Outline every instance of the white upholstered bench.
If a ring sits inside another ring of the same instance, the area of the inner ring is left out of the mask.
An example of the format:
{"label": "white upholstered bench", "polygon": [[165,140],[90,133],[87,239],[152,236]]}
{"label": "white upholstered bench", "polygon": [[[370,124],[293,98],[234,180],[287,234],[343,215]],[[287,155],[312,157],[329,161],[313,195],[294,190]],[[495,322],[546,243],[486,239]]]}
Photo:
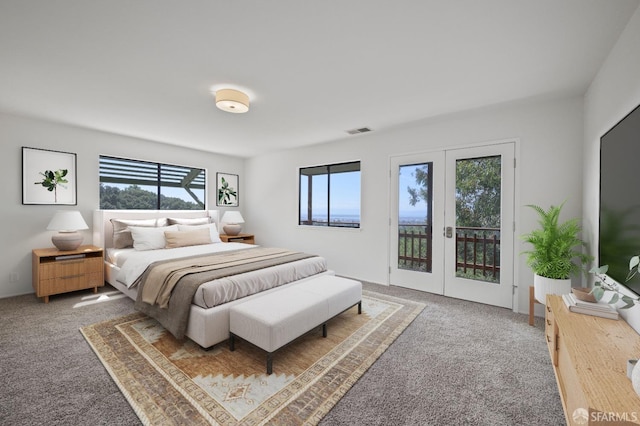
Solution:
{"label": "white upholstered bench", "polygon": [[361,313],[362,284],[354,280],[328,275],[323,275],[284,289],[230,307],[230,350],[234,351],[236,336],[251,343],[267,352],[267,375],[272,373],[273,353],[293,340],[322,325],[323,329],[323,337],[326,337],[326,321],[358,304],[358,313]]}

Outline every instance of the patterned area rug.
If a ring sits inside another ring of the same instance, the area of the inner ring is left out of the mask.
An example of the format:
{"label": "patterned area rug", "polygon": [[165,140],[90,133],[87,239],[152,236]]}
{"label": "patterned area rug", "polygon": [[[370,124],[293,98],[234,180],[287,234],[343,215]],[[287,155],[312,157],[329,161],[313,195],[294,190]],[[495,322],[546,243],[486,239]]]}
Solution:
{"label": "patterned area rug", "polygon": [[322,338],[321,328],[302,337],[274,354],[273,375],[266,375],[266,353],[243,341],[236,342],[236,351],[230,352],[226,342],[205,351],[190,340],[178,341],[153,319],[137,313],[85,327],[81,331],[143,423],[148,425],[179,424],[259,425],[268,423],[293,425],[302,424],[317,424],[326,414],[424,308],[423,304],[363,290],[362,315],[358,315],[356,306],[327,323],[328,337]]}

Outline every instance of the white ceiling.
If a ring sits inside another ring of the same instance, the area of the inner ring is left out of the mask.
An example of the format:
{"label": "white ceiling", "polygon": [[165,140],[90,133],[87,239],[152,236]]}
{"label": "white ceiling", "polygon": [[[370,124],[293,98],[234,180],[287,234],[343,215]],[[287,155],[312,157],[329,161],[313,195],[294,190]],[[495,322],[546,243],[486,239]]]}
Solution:
{"label": "white ceiling", "polygon": [[[636,8],[640,0],[293,0],[133,0],[0,0],[0,110],[94,129],[210,151],[248,157],[275,150],[345,138],[345,130],[365,126],[378,130],[425,118],[525,98],[583,94]],[[213,86],[244,89],[253,101],[247,114],[229,114],[216,109],[210,91]]]}

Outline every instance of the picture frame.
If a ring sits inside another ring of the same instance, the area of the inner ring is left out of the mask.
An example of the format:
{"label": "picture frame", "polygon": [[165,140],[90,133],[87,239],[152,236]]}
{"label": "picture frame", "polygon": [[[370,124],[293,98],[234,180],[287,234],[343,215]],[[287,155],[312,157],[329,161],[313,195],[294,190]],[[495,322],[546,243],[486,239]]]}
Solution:
{"label": "picture frame", "polygon": [[77,205],[77,155],[72,153],[29,147],[22,147],[22,205]]}
{"label": "picture frame", "polygon": [[239,176],[235,174],[217,172],[216,175],[216,206],[235,207],[239,206]]}

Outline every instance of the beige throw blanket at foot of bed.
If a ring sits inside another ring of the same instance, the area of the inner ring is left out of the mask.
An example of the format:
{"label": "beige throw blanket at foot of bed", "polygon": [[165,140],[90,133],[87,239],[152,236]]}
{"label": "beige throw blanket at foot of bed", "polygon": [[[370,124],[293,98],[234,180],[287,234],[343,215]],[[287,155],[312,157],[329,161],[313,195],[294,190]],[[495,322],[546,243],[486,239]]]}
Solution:
{"label": "beige throw blanket at foot of bed", "polygon": [[295,261],[315,256],[310,254],[295,252],[283,249],[258,247],[248,250],[240,250],[207,255],[202,255],[179,259],[155,262],[148,267],[135,284],[139,287],[135,308],[156,319],[178,339],[182,339],[186,329],[191,302],[196,291],[201,284],[220,278],[252,271]]}

